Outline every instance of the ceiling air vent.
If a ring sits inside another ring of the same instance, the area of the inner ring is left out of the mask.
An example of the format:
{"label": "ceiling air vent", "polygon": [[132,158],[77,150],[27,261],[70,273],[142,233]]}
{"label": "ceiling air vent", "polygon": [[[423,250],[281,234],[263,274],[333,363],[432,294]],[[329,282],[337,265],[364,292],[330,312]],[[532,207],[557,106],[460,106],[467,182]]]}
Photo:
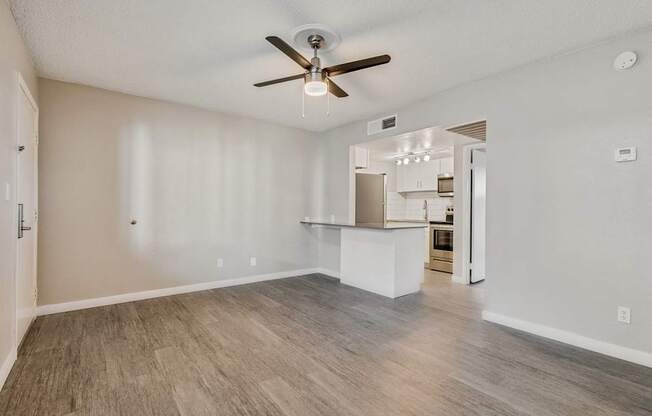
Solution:
{"label": "ceiling air vent", "polygon": [[368,122],[367,131],[367,135],[373,135],[379,133],[383,131],[390,130],[396,128],[397,124],[397,114],[385,117],[375,120]]}
{"label": "ceiling air vent", "polygon": [[447,128],[446,130],[455,133],[464,135],[473,138],[484,141],[486,141],[487,128],[485,119],[480,121],[474,122]]}

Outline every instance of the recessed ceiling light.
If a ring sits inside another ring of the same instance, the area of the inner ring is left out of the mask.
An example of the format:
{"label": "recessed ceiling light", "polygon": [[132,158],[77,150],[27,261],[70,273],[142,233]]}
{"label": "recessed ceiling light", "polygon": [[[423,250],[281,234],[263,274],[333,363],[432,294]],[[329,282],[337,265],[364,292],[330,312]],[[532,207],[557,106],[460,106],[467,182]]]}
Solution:
{"label": "recessed ceiling light", "polygon": [[425,154],[423,158],[426,162],[430,160],[430,154]]}
{"label": "recessed ceiling light", "polygon": [[408,157],[405,157],[403,160],[403,164],[408,165],[410,161]]}
{"label": "recessed ceiling light", "polygon": [[414,158],[414,162],[417,163],[419,163],[421,160],[421,158],[417,156],[417,157]]}

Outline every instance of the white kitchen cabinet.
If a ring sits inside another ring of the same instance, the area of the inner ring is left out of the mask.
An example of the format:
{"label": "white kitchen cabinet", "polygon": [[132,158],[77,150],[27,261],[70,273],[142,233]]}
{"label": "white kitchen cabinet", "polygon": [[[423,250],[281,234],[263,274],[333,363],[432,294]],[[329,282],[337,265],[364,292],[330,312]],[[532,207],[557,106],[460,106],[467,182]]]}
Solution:
{"label": "white kitchen cabinet", "polygon": [[407,192],[418,191],[418,181],[416,169],[414,164],[409,164],[407,165],[398,166],[396,170],[397,180],[397,192]]}
{"label": "white kitchen cabinet", "polygon": [[452,174],[454,173],[454,169],[453,158],[451,157],[449,158],[440,159],[440,167],[439,172],[442,174]]}
{"label": "white kitchen cabinet", "polygon": [[421,191],[437,191],[437,176],[439,172],[439,160],[431,160],[431,161],[419,163],[419,183]]}
{"label": "white kitchen cabinet", "polygon": [[430,162],[412,163],[406,165],[398,166],[396,170],[397,174],[397,192],[414,192],[437,191],[437,176],[439,169],[439,161],[435,160],[428,161]]}
{"label": "white kitchen cabinet", "polygon": [[369,153],[368,149],[363,148],[359,147],[354,147],[354,155],[355,169],[365,169],[369,168]]}

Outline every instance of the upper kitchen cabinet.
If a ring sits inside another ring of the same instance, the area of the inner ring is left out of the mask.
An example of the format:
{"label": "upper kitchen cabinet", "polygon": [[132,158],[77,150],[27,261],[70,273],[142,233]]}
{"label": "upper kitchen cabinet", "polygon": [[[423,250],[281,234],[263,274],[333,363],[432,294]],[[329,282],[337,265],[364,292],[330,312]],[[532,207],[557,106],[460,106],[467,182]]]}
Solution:
{"label": "upper kitchen cabinet", "polygon": [[397,178],[397,192],[437,192],[437,175],[444,173],[453,173],[453,158],[441,159],[431,160],[427,162],[413,163],[406,165],[397,166],[396,172]]}
{"label": "upper kitchen cabinet", "polygon": [[415,164],[418,173],[419,179],[420,191],[437,191],[437,175],[439,171],[439,160],[431,160],[431,161]]}
{"label": "upper kitchen cabinet", "polygon": [[368,149],[363,148],[355,146],[354,149],[354,155],[355,169],[365,169],[369,168],[369,153]]}
{"label": "upper kitchen cabinet", "polygon": [[451,176],[454,172],[453,158],[451,157],[449,158],[440,159],[440,164],[439,173],[442,174],[451,174]]}
{"label": "upper kitchen cabinet", "polygon": [[418,164],[408,164],[410,165],[398,166],[396,170],[396,177],[397,179],[396,184],[398,192],[412,192],[419,191],[420,179],[420,172],[418,172]]}

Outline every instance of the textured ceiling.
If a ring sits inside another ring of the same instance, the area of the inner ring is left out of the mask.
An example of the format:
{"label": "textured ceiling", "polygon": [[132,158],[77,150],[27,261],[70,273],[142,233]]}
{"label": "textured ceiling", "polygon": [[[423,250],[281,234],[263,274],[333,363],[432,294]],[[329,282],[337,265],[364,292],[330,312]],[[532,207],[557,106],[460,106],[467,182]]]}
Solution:
{"label": "textured ceiling", "polygon": [[[332,0],[326,3],[303,0],[252,0],[230,1],[208,0],[10,0],[11,7],[41,76],[273,121],[283,124],[313,130],[322,130],[389,111],[454,86],[652,24],[652,0]],[[339,32],[343,40],[338,49],[323,55],[325,66],[385,53],[394,59],[387,65],[340,76],[336,82],[351,95],[346,99],[331,99],[331,114],[327,118],[325,98],[309,98],[306,119],[301,118],[301,81],[258,89],[252,83],[297,73],[298,66],[264,40],[265,35],[276,34],[291,43],[290,32],[296,26],[316,22],[327,24]]]}

